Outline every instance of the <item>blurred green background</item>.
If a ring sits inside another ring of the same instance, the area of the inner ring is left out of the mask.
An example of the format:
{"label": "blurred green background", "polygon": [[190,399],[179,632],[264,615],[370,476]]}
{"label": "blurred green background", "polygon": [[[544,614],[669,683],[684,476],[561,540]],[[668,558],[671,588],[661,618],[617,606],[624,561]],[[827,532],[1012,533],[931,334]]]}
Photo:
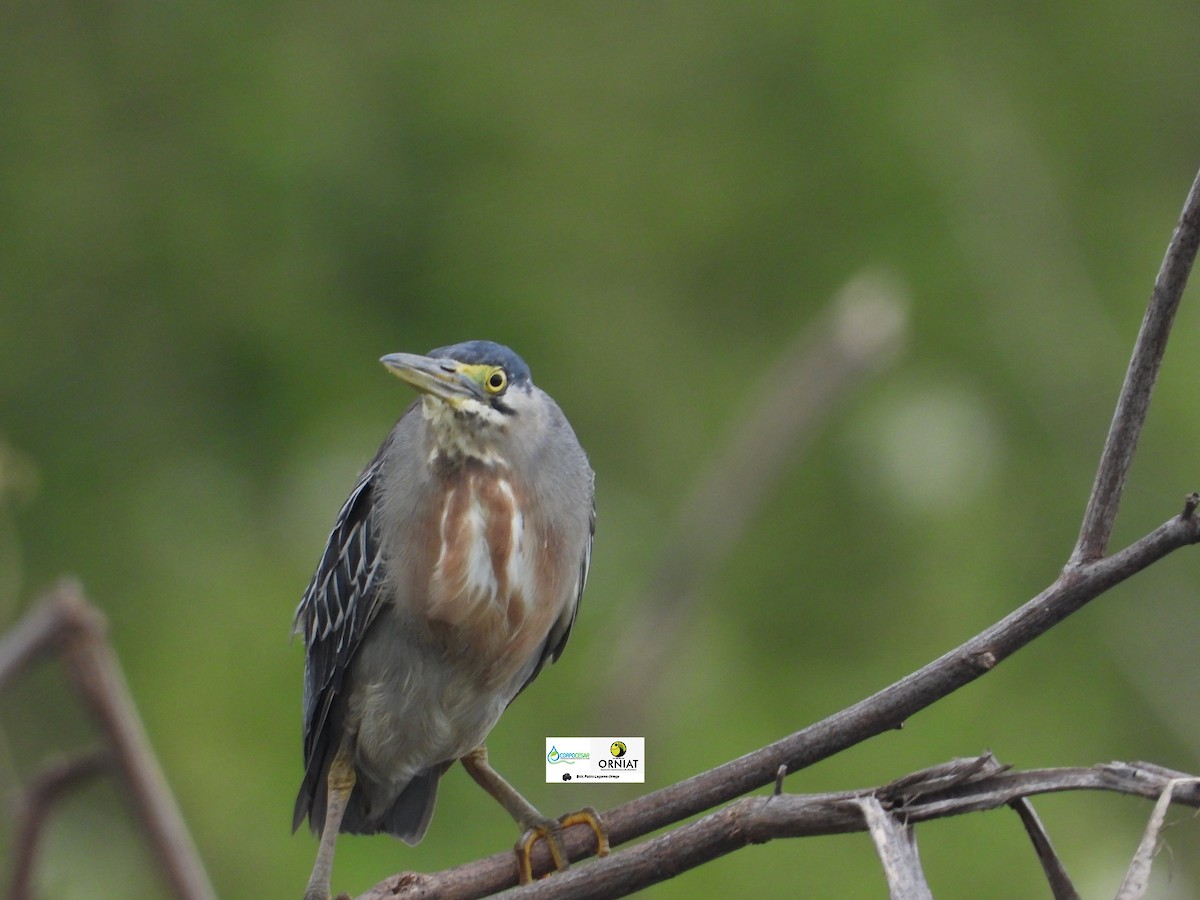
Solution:
{"label": "blurred green background", "polygon": [[[599,521],[590,586],[570,649],[509,712],[490,741],[494,762],[547,811],[620,803],[633,789],[542,784],[544,736],[644,731],[651,789],[772,741],[861,698],[976,633],[1051,582],[1071,549],[1118,387],[1159,261],[1200,158],[1200,6],[1176,0],[1147,5],[994,3],[378,4],[15,3],[0,9],[0,612],[11,622],[61,573],[75,573],[102,609],[155,746],[222,897],[299,897],[316,842],[287,828],[298,778],[302,647],[288,639],[291,617],[343,498],[412,393],[377,365],[379,355],[485,336],[514,346],[569,415],[597,470]],[[992,673],[891,733],[788,779],[794,792],[864,787],[985,747],[1021,768],[1138,759],[1200,771],[1198,559],[1184,550],[1106,596]],[[908,289],[908,345],[879,375],[842,397],[816,437],[795,455],[715,576],[678,616],[643,714],[623,721],[612,675],[635,661],[613,658],[685,496],[776,360],[857,272],[883,267]],[[1200,480],[1200,374],[1191,355],[1200,314],[1194,289],[1181,311],[1113,540],[1120,547],[1175,513]],[[883,897],[886,884],[862,835],[755,846],[651,890],[648,895]],[[76,794],[55,819],[40,877],[46,897],[163,897],[127,809],[109,784]],[[510,846],[516,829],[458,768],[448,774],[429,838],[414,850],[388,838],[347,838],[338,845],[334,887],[358,893],[398,869],[435,870]],[[979,898],[1047,895],[1017,818],[1006,811],[923,826],[917,834],[936,895]],[[1058,795],[1035,804],[1084,895],[1112,896],[1151,810],[1146,802],[1111,796]],[[42,760],[94,739],[59,671],[44,665],[0,698],[0,786],[9,798]],[[1154,897],[1200,893],[1200,825],[1179,811],[1155,870]]]}

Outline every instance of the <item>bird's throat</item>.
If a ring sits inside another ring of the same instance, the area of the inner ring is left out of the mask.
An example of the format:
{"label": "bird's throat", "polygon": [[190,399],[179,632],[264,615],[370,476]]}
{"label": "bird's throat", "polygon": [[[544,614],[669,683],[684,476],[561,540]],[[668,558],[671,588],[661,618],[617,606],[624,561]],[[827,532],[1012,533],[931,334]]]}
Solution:
{"label": "bird's throat", "polygon": [[489,465],[504,465],[505,461],[495,448],[496,438],[506,426],[505,416],[484,403],[470,398],[459,398],[449,401],[427,395],[423,397],[422,412],[431,440],[429,460],[431,464],[452,464],[470,461],[475,461]]}

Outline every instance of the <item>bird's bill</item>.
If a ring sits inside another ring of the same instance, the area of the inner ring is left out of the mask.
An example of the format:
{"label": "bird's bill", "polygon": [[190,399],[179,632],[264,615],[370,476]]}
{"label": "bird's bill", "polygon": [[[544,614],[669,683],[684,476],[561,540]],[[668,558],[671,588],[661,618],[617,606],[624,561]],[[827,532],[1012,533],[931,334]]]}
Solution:
{"label": "bird's bill", "polygon": [[421,392],[449,401],[460,400],[464,398],[482,399],[484,394],[481,388],[482,374],[488,367],[462,363],[446,358],[437,358],[405,353],[392,353],[381,358],[381,362],[389,371]]}

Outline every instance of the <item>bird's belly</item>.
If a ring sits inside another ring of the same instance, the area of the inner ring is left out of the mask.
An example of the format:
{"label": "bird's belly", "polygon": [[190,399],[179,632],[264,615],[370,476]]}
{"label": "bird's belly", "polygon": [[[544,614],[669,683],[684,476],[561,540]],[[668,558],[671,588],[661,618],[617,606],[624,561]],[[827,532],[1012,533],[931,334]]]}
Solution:
{"label": "bird's belly", "polygon": [[387,666],[373,666],[368,656],[360,660],[368,678],[355,697],[351,716],[357,720],[357,755],[359,768],[375,780],[401,785],[419,773],[442,762],[454,761],[482,743],[512,698],[505,690],[483,689],[473,678],[466,678],[427,647],[408,644],[401,659],[395,659]]}

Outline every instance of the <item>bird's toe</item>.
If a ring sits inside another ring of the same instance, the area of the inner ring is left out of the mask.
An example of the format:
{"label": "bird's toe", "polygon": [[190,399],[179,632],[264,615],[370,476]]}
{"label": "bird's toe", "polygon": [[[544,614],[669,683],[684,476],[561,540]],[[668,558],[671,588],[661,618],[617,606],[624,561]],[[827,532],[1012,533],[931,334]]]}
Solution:
{"label": "bird's toe", "polygon": [[562,838],[564,829],[577,824],[586,824],[591,828],[597,839],[597,856],[607,856],[610,848],[606,829],[597,811],[588,807],[578,811],[566,814],[558,819],[546,818],[540,819],[530,825],[515,847],[519,870],[519,883],[526,884],[532,882],[532,852],[539,839],[545,841],[556,870],[560,871],[569,867],[570,863]]}

